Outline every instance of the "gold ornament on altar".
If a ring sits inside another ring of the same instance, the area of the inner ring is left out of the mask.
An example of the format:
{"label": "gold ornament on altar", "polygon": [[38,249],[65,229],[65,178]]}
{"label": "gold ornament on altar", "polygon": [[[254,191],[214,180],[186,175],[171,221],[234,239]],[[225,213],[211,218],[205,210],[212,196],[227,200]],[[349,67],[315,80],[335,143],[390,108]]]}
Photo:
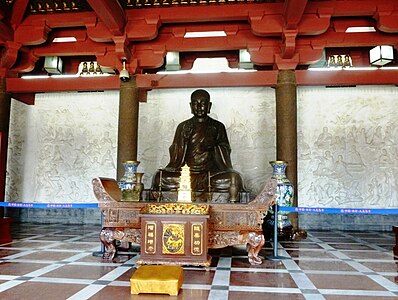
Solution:
{"label": "gold ornament on altar", "polygon": [[190,169],[189,167],[186,163],[182,168],[180,179],[180,183],[178,191],[178,197],[177,202],[192,202],[192,193],[191,186]]}
{"label": "gold ornament on altar", "polygon": [[163,254],[184,254],[184,226],[185,225],[181,224],[165,223],[163,229],[163,236],[162,240],[163,240],[162,250]]}
{"label": "gold ornament on altar", "polygon": [[151,214],[184,214],[191,215],[207,215],[209,212],[209,205],[191,204],[168,203],[165,204],[148,204],[146,209],[146,213]]}

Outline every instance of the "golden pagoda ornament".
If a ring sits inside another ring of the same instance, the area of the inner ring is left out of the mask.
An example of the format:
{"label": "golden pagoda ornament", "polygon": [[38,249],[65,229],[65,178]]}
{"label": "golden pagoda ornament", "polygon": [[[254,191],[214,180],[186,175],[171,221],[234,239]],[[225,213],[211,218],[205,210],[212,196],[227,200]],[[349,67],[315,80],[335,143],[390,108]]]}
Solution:
{"label": "golden pagoda ornament", "polygon": [[190,175],[190,169],[189,167],[186,163],[182,168],[180,179],[179,189],[178,190],[178,197],[177,202],[192,202],[191,180]]}

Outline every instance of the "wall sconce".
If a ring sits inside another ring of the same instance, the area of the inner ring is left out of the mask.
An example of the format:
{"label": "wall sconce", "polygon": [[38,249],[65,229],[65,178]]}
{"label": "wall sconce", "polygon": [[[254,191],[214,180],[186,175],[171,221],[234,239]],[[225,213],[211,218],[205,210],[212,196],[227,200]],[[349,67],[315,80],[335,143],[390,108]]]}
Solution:
{"label": "wall sconce", "polygon": [[242,69],[253,69],[253,64],[251,60],[251,56],[249,52],[245,49],[240,49],[239,52],[239,68]]}
{"label": "wall sconce", "polygon": [[345,68],[352,67],[352,60],[350,56],[348,55],[330,55],[327,61],[327,67],[331,67],[329,68],[336,67]]}
{"label": "wall sconce", "polygon": [[383,45],[381,46],[377,46],[371,49],[369,54],[370,58],[370,63],[371,65],[382,66],[391,62],[394,58],[393,51],[393,47],[388,45]]}
{"label": "wall sconce", "polygon": [[165,70],[168,71],[177,71],[181,69],[180,61],[179,52],[167,52],[166,57],[166,63]]}

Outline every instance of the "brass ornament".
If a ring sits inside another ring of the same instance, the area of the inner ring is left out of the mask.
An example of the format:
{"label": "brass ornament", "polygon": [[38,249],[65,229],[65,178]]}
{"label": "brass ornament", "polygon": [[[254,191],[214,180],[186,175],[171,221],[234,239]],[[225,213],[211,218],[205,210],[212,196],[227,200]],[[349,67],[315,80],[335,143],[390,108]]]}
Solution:
{"label": "brass ornament", "polygon": [[147,213],[150,214],[181,214],[202,215],[207,215],[209,212],[209,206],[207,205],[194,204],[176,203],[167,203],[165,204],[148,204],[147,207]]}

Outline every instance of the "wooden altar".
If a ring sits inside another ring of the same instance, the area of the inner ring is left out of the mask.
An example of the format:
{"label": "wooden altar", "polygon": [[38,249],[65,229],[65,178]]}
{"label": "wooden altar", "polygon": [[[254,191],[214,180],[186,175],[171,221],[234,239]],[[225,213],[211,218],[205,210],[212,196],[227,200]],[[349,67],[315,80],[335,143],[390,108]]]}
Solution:
{"label": "wooden altar", "polygon": [[[209,217],[208,222],[208,229],[207,248],[221,248],[234,245],[247,244],[248,259],[251,264],[262,264],[262,258],[258,255],[265,242],[262,230],[262,223],[269,207],[273,203],[260,200],[254,200],[248,203],[200,203],[200,205],[208,206]],[[100,239],[105,247],[104,259],[112,260],[117,253],[116,241],[129,242],[143,246],[141,241],[142,235],[142,228],[141,217],[148,211],[148,205],[172,205],[172,203],[166,203],[150,201],[146,202],[140,202],[122,201],[122,196],[115,180],[106,178],[94,178],[92,181],[94,193],[99,202],[99,206],[104,217],[103,226],[100,235]],[[209,265],[209,259],[207,263],[200,262],[199,265]]]}

